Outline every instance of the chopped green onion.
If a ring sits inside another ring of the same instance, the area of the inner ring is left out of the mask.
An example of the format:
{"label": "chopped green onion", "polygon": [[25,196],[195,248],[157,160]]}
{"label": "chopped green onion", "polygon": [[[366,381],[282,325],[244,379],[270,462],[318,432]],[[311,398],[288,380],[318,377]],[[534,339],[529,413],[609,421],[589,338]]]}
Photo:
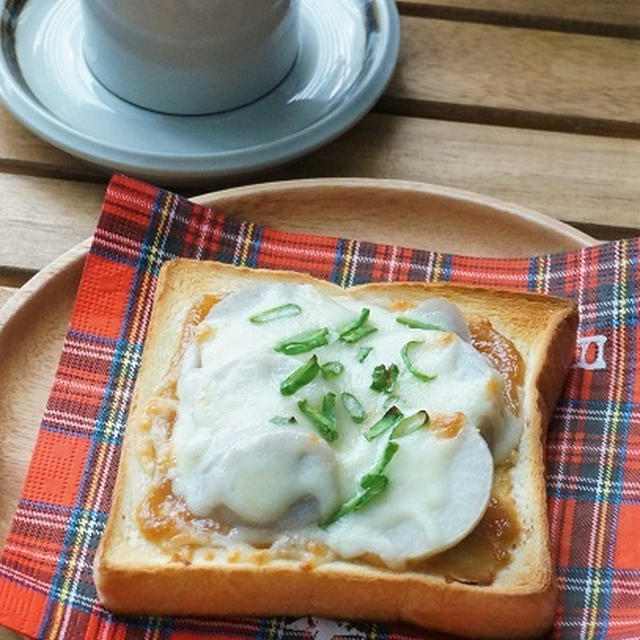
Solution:
{"label": "chopped green onion", "polygon": [[340,338],[344,342],[352,344],[367,336],[377,331],[377,328],[369,325],[365,325],[356,329]]}
{"label": "chopped green onion", "polygon": [[363,325],[367,320],[371,311],[367,308],[363,308],[358,318],[339,329],[338,332],[340,338]]}
{"label": "chopped green onion", "polygon": [[392,394],[387,397],[384,401],[382,407],[385,411],[387,409],[397,401],[399,400],[399,396]]}
{"label": "chopped green onion", "polygon": [[365,492],[356,503],[353,510],[358,510],[364,506],[383,491],[388,485],[389,480],[387,476],[380,474],[382,475],[372,476],[365,487]]}
{"label": "chopped green onion", "polygon": [[303,311],[300,306],[296,304],[290,303],[268,309],[250,316],[249,321],[255,324],[262,324],[281,319],[298,315]]}
{"label": "chopped green onion", "polygon": [[382,418],[375,423],[365,432],[364,437],[369,441],[370,441],[378,437],[388,430],[395,427],[398,422],[404,417],[401,411],[394,405],[385,412]]}
{"label": "chopped green onion", "polygon": [[344,407],[354,422],[360,424],[366,419],[366,413],[362,405],[353,394],[344,391],[341,395],[341,400]]}
{"label": "chopped green onion", "polygon": [[369,389],[380,392],[391,393],[394,391],[399,369],[395,363],[387,367],[383,364],[382,364],[375,367],[372,373],[372,382]]}
{"label": "chopped green onion", "polygon": [[327,328],[321,328],[304,332],[282,341],[275,345],[274,350],[287,355],[296,355],[308,352],[316,348],[327,345],[329,341],[329,332]]}
{"label": "chopped green onion", "polygon": [[329,392],[324,395],[322,405],[322,413],[333,425],[333,429],[336,430],[337,429],[335,408],[336,404],[336,394]]}
{"label": "chopped green onion", "polygon": [[410,346],[423,344],[423,341],[410,341],[403,346],[401,350],[401,356],[408,370],[417,378],[422,381],[427,382],[434,380],[437,376],[427,374],[421,371],[414,366],[409,357],[409,348]]}
{"label": "chopped green onion", "polygon": [[428,424],[430,419],[428,414],[424,409],[414,414],[405,418],[399,422],[393,430],[390,437],[391,439],[395,439],[407,436],[415,432]]}
{"label": "chopped green onion", "polygon": [[318,524],[319,528],[325,529],[348,513],[354,510],[356,504],[361,497],[362,492],[357,493],[344,503],[328,518],[324,521]]}
{"label": "chopped green onion", "polygon": [[384,470],[391,460],[399,448],[398,444],[394,442],[388,442],[381,458],[374,468],[363,477],[360,483],[361,487],[366,488],[374,482],[378,476],[382,475]]}
{"label": "chopped green onion", "polygon": [[342,374],[344,370],[344,366],[339,362],[335,361],[331,361],[321,365],[321,374],[324,379],[330,379],[335,378]]}
{"label": "chopped green onion", "polygon": [[371,311],[367,308],[363,308],[360,315],[357,319],[338,330],[339,338],[342,341],[350,344],[358,341],[364,337],[378,330],[375,327],[365,324]]}
{"label": "chopped green onion", "polygon": [[270,422],[277,425],[289,425],[297,423],[295,416],[288,417],[276,415],[271,418]]}
{"label": "chopped green onion", "polygon": [[411,328],[414,328],[427,330],[444,331],[443,327],[439,325],[431,323],[421,321],[417,319],[406,316],[396,316],[396,322],[407,326]]}
{"label": "chopped green onion", "polygon": [[340,507],[335,513],[326,520],[318,525],[319,527],[325,529],[348,513],[362,508],[372,500],[383,492],[387,488],[389,481],[388,477],[382,473],[397,451],[400,446],[396,443],[389,442],[386,446],[381,459],[372,470],[363,476],[359,483],[360,489],[357,493],[344,503]]}
{"label": "chopped green onion", "polygon": [[396,382],[399,372],[398,366],[394,363],[388,368],[387,373],[387,383],[385,389],[384,388],[385,393],[392,393],[395,388]]}
{"label": "chopped green onion", "polygon": [[384,475],[379,475],[374,478],[364,490],[357,493],[343,504],[336,512],[323,522],[319,523],[320,528],[325,529],[332,524],[350,512],[361,509],[384,491],[388,485],[389,479]]}
{"label": "chopped green onion", "polygon": [[371,389],[377,391],[383,391],[385,387],[387,378],[387,370],[385,364],[380,364],[375,367],[372,373],[372,382],[370,386]]}
{"label": "chopped green onion", "polygon": [[280,392],[284,395],[292,395],[298,390],[313,380],[318,374],[320,370],[316,355],[313,355],[306,363],[297,369],[282,382],[280,386]]}
{"label": "chopped green onion", "polygon": [[388,477],[382,473],[397,451],[400,446],[396,443],[389,442],[386,446],[381,459],[372,470],[363,476],[359,483],[360,489],[357,493],[344,503],[340,507],[335,513],[326,520],[318,525],[319,527],[325,529],[342,517],[352,511],[359,510],[380,494],[387,488],[389,481]]}
{"label": "chopped green onion", "polygon": [[[305,417],[307,417],[318,432],[326,441],[331,442],[335,441],[338,437],[338,433],[336,428],[335,421],[329,418],[321,412],[313,408],[306,399],[298,401],[298,407]],[[323,408],[324,410],[325,401],[323,401]]]}
{"label": "chopped green onion", "polygon": [[387,380],[387,368],[383,364],[379,364],[376,368],[375,366],[371,375],[371,384],[368,388],[376,391],[383,391],[385,387]]}
{"label": "chopped green onion", "polygon": [[363,362],[367,357],[370,353],[372,351],[373,347],[369,346],[364,346],[359,348],[357,355],[357,359],[359,362]]}

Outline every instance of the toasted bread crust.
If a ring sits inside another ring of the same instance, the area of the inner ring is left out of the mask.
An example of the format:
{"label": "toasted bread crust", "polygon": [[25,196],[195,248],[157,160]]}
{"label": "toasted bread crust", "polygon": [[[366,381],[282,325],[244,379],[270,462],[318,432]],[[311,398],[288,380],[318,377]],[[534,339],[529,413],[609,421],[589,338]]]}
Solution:
{"label": "toasted bread crust", "polygon": [[146,480],[135,455],[147,404],[166,376],[168,364],[179,347],[181,324],[190,305],[203,292],[223,295],[258,280],[309,283],[332,294],[341,288],[302,274],[231,267],[223,264],[178,259],[165,264],[160,274],[147,340],[130,412],[109,521],[95,559],[94,576],[100,599],[106,607],[120,613],[187,615],[320,615],[329,617],[408,622],[446,632],[485,638],[514,638],[538,636],[552,624],[555,602],[555,589],[547,523],[543,456],[546,426],[561,391],[563,379],[572,358],[577,324],[577,311],[572,301],[533,294],[443,283],[375,283],[350,288],[349,295],[387,306],[398,299],[415,306],[427,297],[441,296],[458,305],[466,313],[488,317],[497,329],[515,343],[527,364],[522,412],[526,423],[513,473],[524,539],[515,551],[513,564],[501,572],[492,586],[477,586],[445,581],[441,576],[412,572],[399,572],[340,561],[305,570],[296,561],[276,560],[261,565],[244,561],[233,563],[220,559],[195,558],[191,564],[175,561],[138,535],[134,512]]}

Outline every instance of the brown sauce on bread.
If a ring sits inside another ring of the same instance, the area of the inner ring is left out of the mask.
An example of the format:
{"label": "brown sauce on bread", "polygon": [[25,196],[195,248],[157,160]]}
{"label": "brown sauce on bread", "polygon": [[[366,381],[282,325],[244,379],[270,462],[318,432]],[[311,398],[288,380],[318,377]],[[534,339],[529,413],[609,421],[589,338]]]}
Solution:
{"label": "brown sauce on bread", "polygon": [[144,501],[140,504],[137,515],[140,530],[147,539],[162,547],[174,550],[194,543],[202,546],[204,539],[198,542],[198,536],[189,532],[211,532],[228,533],[228,528],[212,519],[198,518],[191,513],[182,499],[173,493],[170,479],[164,478],[161,482],[153,487],[148,493]]}
{"label": "brown sauce on bread", "polygon": [[485,586],[492,584],[499,570],[508,565],[511,559],[511,554],[518,543],[521,531],[518,521],[516,507],[511,495],[511,486],[507,468],[501,467],[496,470],[492,492],[488,507],[483,517],[471,533],[455,546],[448,550],[422,561],[412,563],[410,568],[415,571],[440,574],[449,582],[457,582]]}
{"label": "brown sauce on bread", "polygon": [[[508,565],[521,532],[513,499],[508,466],[496,467],[489,507],[473,531],[454,547],[435,556],[409,564],[409,570],[444,576],[445,580],[477,585],[491,585],[500,569]],[[137,511],[137,524],[145,538],[172,553],[172,560],[189,564],[194,549],[209,547],[208,534],[217,533],[224,535],[230,531],[228,526],[214,519],[197,517],[189,511],[183,499],[174,493],[168,474],[172,462],[158,452],[147,437],[140,446],[139,456],[153,459],[156,477]],[[197,339],[196,328],[220,298],[206,294],[189,310],[177,351],[171,362],[170,375],[158,393],[157,400],[149,404],[145,432],[156,428],[167,443],[170,439],[175,418],[176,382],[184,353],[193,340]],[[475,317],[470,324],[473,346],[488,357],[492,364],[505,378],[504,396],[506,404],[514,413],[518,413],[518,390],[524,379],[524,362],[514,344],[494,329],[488,319]],[[455,437],[464,425],[466,417],[459,413],[451,416],[432,415],[432,423],[442,437]],[[314,557],[315,561],[300,557],[302,569],[309,570],[334,557],[323,544],[311,541],[305,550]],[[375,555],[367,554],[357,560],[364,564],[387,568]],[[257,563],[265,563],[271,556],[271,550],[263,550],[253,559]],[[272,557],[297,557],[281,550]],[[240,560],[232,551],[227,561]]]}
{"label": "brown sauce on bread", "polygon": [[501,373],[505,379],[504,398],[506,405],[516,417],[519,413],[519,402],[518,391],[524,381],[524,360],[512,341],[498,332],[487,318],[475,317],[469,321],[469,327],[471,334],[471,342],[474,348],[487,357],[497,371]]}
{"label": "brown sauce on bread", "polygon": [[212,309],[222,298],[211,294],[204,294],[196,303],[191,306],[187,313],[179,346],[171,362],[171,369],[177,369],[180,365],[181,361],[185,351],[193,341],[195,337],[196,329]]}
{"label": "brown sauce on bread", "polygon": [[[152,457],[155,468],[155,477],[152,485],[137,511],[137,521],[141,532],[148,540],[167,550],[178,552],[193,545],[200,546],[206,543],[205,538],[196,533],[217,532],[225,534],[229,529],[212,519],[198,518],[189,511],[184,500],[173,492],[171,482],[167,475],[171,462],[166,455],[159,455],[150,436],[142,442],[138,454],[146,460]],[[170,375],[159,391],[156,398],[150,402],[147,411],[147,421],[143,423],[144,431],[150,431],[155,427],[159,432],[159,437],[166,441],[170,439],[175,418],[176,384],[178,373],[182,359],[186,350],[196,337],[196,328],[220,299],[216,296],[205,294],[188,310],[178,347],[170,365]]]}

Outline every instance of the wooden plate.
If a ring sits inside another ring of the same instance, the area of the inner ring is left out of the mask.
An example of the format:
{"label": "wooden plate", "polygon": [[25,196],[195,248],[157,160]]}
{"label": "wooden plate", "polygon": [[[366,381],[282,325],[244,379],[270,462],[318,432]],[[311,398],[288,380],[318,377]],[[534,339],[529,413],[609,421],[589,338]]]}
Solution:
{"label": "wooden plate", "polygon": [[[524,256],[575,249],[596,244],[594,239],[566,225],[535,212],[479,195],[439,186],[404,182],[358,179],[325,179],[273,183],[232,189],[194,198],[201,204],[218,206],[226,213],[285,230],[334,235],[470,255],[503,256]],[[91,243],[88,239],[46,267],[16,293],[0,311],[0,509],[0,548],[5,539],[20,491],[40,419],[56,367],[84,261]],[[0,640],[16,637],[0,629]]]}

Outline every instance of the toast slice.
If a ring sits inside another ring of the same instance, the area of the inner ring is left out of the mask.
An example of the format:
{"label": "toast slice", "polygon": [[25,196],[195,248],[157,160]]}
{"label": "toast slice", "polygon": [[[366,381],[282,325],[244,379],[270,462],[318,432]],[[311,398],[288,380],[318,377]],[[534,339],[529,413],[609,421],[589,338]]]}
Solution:
{"label": "toast slice", "polygon": [[[544,470],[544,442],[547,423],[558,398],[573,355],[578,313],[572,301],[540,295],[450,284],[402,283],[369,284],[350,288],[346,293],[361,303],[409,310],[430,297],[444,298],[458,306],[467,318],[488,319],[496,330],[515,345],[524,363],[520,408],[523,430],[517,448],[499,474],[504,480],[501,490],[515,511],[517,535],[508,541],[507,562],[489,580],[459,579],[448,568],[448,556],[422,566],[394,570],[375,562],[348,561],[337,558],[318,564],[260,548],[249,554],[230,552],[183,539],[179,525],[193,521],[181,506],[146,519],[150,530],[141,531],[140,508],[155,490],[156,502],[168,496],[158,497],[158,465],[171,465],[171,455],[163,457],[163,443],[152,438],[154,420],[171,423],[174,409],[170,399],[188,343],[199,338],[194,328],[211,307],[227,295],[255,283],[269,282],[309,283],[329,295],[345,292],[336,286],[298,273],[237,268],[217,263],[178,259],[165,264],[160,273],[148,334],[128,420],[111,513],[94,562],[94,580],[103,605],[117,613],[165,615],[316,615],[337,618],[408,622],[436,630],[473,637],[500,638],[532,637],[545,631],[552,623],[555,601],[555,584],[548,532]],[[466,553],[466,564],[475,562],[473,545]],[[502,522],[498,521],[486,529],[494,537]]]}

